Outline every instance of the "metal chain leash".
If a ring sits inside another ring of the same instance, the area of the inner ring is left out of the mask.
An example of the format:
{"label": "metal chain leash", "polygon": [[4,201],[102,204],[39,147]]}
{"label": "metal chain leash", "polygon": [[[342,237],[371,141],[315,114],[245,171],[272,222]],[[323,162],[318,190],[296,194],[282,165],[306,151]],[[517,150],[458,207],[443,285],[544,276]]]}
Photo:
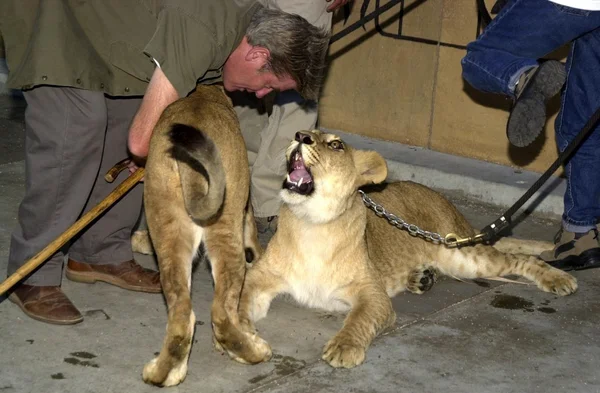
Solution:
{"label": "metal chain leash", "polygon": [[358,190],[365,205],[372,210],[380,217],[385,218],[389,221],[390,224],[400,229],[406,230],[413,236],[420,236],[427,240],[431,241],[436,244],[443,244],[449,247],[461,246],[473,244],[479,241],[483,240],[483,235],[479,234],[473,237],[463,238],[459,238],[455,233],[450,233],[445,236],[440,235],[439,233],[427,231],[420,228],[415,224],[410,224],[401,218],[387,211],[382,205],[378,204],[372,199],[362,190]]}

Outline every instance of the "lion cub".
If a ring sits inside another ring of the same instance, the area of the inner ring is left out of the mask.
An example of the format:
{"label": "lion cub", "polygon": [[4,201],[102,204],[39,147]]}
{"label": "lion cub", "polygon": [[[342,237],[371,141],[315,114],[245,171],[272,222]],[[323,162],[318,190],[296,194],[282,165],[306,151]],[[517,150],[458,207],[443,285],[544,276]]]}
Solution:
{"label": "lion cub", "polygon": [[262,250],[257,238],[257,232],[249,197],[249,168],[245,144],[231,102],[220,86],[199,86],[194,93],[170,105],[163,113],[153,133],[146,169],[144,196],[145,209],[151,240],[158,259],[162,286],[168,307],[168,321],[166,335],[160,354],[144,367],[143,380],[156,385],[169,386],[178,384],[185,378],[195,322],[190,295],[192,263],[202,242],[211,267],[215,291],[211,314],[215,342],[240,342],[237,314],[239,298],[245,273],[247,259],[258,258]]}
{"label": "lion cub", "polygon": [[[247,271],[238,315],[246,337],[242,345],[227,349],[233,358],[243,363],[254,363],[268,360],[271,356],[270,346],[256,334],[253,323],[266,315],[273,297],[286,292],[303,305],[334,311],[349,311],[342,328],[325,346],[322,357],[333,367],[354,367],[364,361],[367,348],[375,337],[395,322],[395,314],[389,297],[405,290],[421,293],[432,285],[435,271],[457,277],[470,278],[518,274],[535,282],[540,289],[562,295],[572,294],[577,289],[576,278],[531,256],[502,253],[491,246],[481,245],[456,249],[431,243],[394,227],[365,207],[357,190],[364,185],[383,182],[387,175],[386,162],[377,152],[354,150],[336,136],[315,131],[298,132],[287,152],[288,174],[280,194],[284,203],[280,213],[278,228],[262,257]],[[453,232],[463,236],[473,235],[474,231],[463,216],[441,195],[424,186],[410,182],[389,183],[383,190],[371,194],[373,199],[398,216],[425,229],[443,234]],[[535,251],[535,242],[503,241],[505,249],[514,249],[514,245],[530,246],[530,251]]]}

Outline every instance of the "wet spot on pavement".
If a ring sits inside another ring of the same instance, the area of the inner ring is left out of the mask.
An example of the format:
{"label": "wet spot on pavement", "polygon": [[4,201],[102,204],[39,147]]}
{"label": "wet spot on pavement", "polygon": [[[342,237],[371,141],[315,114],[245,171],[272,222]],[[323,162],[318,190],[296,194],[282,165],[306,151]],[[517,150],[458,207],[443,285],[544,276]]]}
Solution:
{"label": "wet spot on pavement", "polygon": [[491,305],[496,308],[506,309],[511,310],[522,310],[526,312],[534,312],[533,303],[520,297],[509,295],[502,294],[504,295],[496,295],[490,304]]}
{"label": "wet spot on pavement", "polygon": [[250,379],[249,382],[254,384],[259,382],[273,375],[279,376],[279,377],[288,375],[301,369],[305,367],[306,362],[295,358],[290,356],[285,356],[277,354],[274,354],[271,360],[275,367],[272,371],[266,374],[262,374]]}
{"label": "wet spot on pavement", "polygon": [[69,357],[71,358],[64,358],[64,362],[68,363],[68,364],[81,366],[86,367],[99,368],[99,364],[86,360],[83,361],[73,357]]}
{"label": "wet spot on pavement", "polygon": [[556,311],[556,309],[549,307],[541,307],[537,308],[538,311],[549,314],[557,312]]}
{"label": "wet spot on pavement", "polygon": [[79,358],[88,359],[92,359],[98,356],[95,356],[97,355],[88,352],[82,351],[78,352],[73,352],[69,354],[71,355]]}
{"label": "wet spot on pavement", "polygon": [[275,372],[280,376],[288,375],[302,368],[306,365],[306,362],[302,360],[299,360],[290,356],[285,356],[274,354],[272,360],[275,364]]}

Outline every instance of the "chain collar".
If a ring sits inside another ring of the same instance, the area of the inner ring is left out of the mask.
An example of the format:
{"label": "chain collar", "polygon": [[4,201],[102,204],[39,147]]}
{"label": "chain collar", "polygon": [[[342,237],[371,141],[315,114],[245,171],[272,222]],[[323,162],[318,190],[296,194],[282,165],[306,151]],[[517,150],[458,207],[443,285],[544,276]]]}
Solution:
{"label": "chain collar", "polygon": [[440,235],[439,233],[427,231],[420,228],[417,225],[408,223],[401,218],[387,211],[382,205],[378,204],[372,199],[362,190],[358,190],[365,205],[376,213],[379,217],[386,218],[390,224],[400,229],[406,230],[413,236],[419,236],[436,244],[442,244],[448,247],[455,247],[473,244],[483,240],[483,235],[479,234],[473,237],[463,238],[459,238],[455,233],[450,233],[445,236]]}

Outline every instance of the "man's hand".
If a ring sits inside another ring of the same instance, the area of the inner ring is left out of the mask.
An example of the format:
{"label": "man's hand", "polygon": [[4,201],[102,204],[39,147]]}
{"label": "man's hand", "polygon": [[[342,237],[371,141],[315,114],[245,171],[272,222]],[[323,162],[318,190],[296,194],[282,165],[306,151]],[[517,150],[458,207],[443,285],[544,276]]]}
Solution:
{"label": "man's hand", "polygon": [[[139,165],[132,159],[128,161],[127,165],[127,169],[130,175],[134,174],[135,172],[141,168],[142,168],[143,165]],[[138,181],[140,182],[144,182],[144,177],[143,177]]]}
{"label": "man's hand", "polygon": [[127,163],[127,168],[130,174],[132,174],[140,168],[136,162],[132,159]]}
{"label": "man's hand", "polygon": [[331,2],[331,3],[327,8],[326,10],[329,12],[332,12],[343,6],[349,2],[351,0],[326,0],[327,2]]}
{"label": "man's hand", "polygon": [[157,122],[165,108],[179,98],[176,90],[159,67],[157,67],[154,72],[142,101],[141,105],[132,122],[129,133],[128,143],[128,147],[132,155],[139,158],[144,158],[148,155],[149,145],[152,133]]}

